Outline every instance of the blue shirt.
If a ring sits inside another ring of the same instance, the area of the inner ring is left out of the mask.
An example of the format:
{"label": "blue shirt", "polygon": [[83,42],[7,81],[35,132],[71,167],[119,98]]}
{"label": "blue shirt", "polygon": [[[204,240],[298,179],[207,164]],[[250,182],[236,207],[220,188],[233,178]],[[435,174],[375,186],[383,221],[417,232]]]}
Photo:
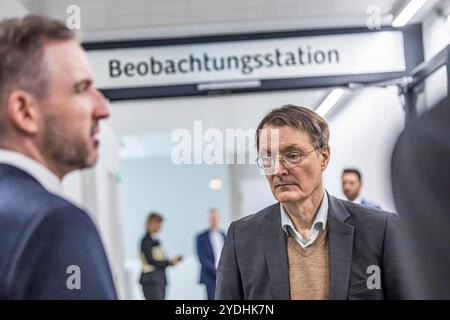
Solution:
{"label": "blue shirt", "polygon": [[282,227],[286,234],[292,236],[299,244],[303,248],[307,247],[314,243],[319,234],[321,230],[325,230],[327,221],[328,211],[329,206],[327,192],[325,191],[322,201],[317,213],[314,221],[310,230],[310,237],[309,241],[302,236],[295,228],[289,216],[285,210],[282,204],[280,202],[281,219],[281,223]]}

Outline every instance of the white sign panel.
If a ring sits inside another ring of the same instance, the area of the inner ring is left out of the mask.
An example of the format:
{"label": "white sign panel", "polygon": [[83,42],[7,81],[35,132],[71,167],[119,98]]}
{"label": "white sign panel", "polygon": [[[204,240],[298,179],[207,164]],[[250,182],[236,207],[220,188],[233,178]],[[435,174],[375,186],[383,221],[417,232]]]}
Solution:
{"label": "white sign panel", "polygon": [[217,42],[198,44],[174,45],[154,47],[98,50],[88,51],[88,57],[93,67],[96,84],[100,89],[107,89],[194,84],[213,82],[297,78],[396,72],[405,71],[406,66],[404,53],[403,36],[402,31],[385,31],[381,32],[314,36],[256,40]]}

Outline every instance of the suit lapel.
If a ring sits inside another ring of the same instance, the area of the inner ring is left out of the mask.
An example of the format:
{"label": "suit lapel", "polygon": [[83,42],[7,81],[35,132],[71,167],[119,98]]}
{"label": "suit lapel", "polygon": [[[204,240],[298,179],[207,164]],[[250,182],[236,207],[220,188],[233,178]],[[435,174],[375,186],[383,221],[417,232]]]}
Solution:
{"label": "suit lapel", "polygon": [[329,196],[328,228],[329,258],[329,277],[330,299],[335,300],[342,300],[347,299],[351,268],[354,233],[354,228],[352,225],[345,223],[345,222],[349,216],[347,209],[336,198]]}
{"label": "suit lapel", "polygon": [[284,232],[281,227],[280,204],[278,203],[272,207],[270,211],[265,218],[265,223],[262,228],[263,246],[266,261],[269,275],[270,286],[274,300],[290,300],[289,276],[288,263],[286,248],[286,237]]}

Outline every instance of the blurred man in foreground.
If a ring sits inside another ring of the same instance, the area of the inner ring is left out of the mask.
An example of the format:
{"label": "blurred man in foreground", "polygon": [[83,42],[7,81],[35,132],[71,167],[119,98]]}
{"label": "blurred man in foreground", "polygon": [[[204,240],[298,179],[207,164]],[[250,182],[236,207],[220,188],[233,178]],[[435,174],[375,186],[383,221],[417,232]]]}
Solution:
{"label": "blurred man in foreground", "polygon": [[87,213],[65,199],[62,193],[61,181],[66,174],[72,171],[93,166],[98,158],[98,145],[99,121],[108,117],[109,113],[104,97],[93,85],[93,76],[85,54],[73,32],[60,22],[43,17],[29,16],[23,18],[6,20],[0,23],[0,299],[116,299],[116,294],[110,269],[103,246],[96,228]]}

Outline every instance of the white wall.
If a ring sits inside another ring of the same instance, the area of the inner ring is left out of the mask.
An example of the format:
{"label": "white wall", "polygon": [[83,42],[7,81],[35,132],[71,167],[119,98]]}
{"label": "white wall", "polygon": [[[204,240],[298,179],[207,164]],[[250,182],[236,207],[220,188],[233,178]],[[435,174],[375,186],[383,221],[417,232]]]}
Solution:
{"label": "white wall", "polygon": [[233,220],[255,213],[264,208],[276,202],[271,191],[266,178],[256,164],[247,164],[245,165],[230,165],[230,170],[232,186],[233,208],[234,215]]}
{"label": "white wall", "polygon": [[0,0],[0,19],[17,17],[26,15],[28,13],[26,9],[20,1],[16,0]]}
{"label": "white wall", "polygon": [[325,186],[330,193],[345,199],[342,191],[341,180],[342,170],[346,167],[356,167],[361,171],[363,178],[363,184],[362,195],[368,199],[378,203],[385,209],[395,211],[391,190],[390,167],[392,150],[398,136],[403,129],[404,113],[398,97],[396,87],[384,88],[367,88],[354,93],[335,107],[331,114],[326,117],[330,127],[330,136],[331,156],[330,163],[324,175]]}
{"label": "white wall", "polygon": [[96,214],[96,220],[100,228],[100,230],[110,262],[119,298],[126,298],[125,293],[125,271],[123,263],[122,226],[122,214],[119,193],[119,177],[120,165],[118,153],[119,147],[119,140],[111,129],[106,123],[102,123],[100,130],[100,157],[96,167],[93,171],[93,179],[85,179],[86,187],[84,191],[85,198],[92,195],[90,188],[95,185],[96,191],[96,206],[93,210]]}

